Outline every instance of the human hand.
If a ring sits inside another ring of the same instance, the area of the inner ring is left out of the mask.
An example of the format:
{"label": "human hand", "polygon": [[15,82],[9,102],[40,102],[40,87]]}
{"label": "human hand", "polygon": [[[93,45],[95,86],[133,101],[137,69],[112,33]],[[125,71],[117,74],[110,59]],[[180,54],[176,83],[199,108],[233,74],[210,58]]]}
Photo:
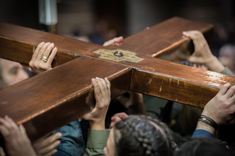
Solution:
{"label": "human hand", "polygon": [[38,74],[39,73],[52,69],[52,67],[51,65],[54,58],[57,52],[57,48],[55,46],[54,48],[54,43],[46,42],[48,43],[41,42],[37,47],[33,54],[32,58],[29,63],[30,66],[32,71],[33,72]]}
{"label": "human hand", "polygon": [[192,39],[194,44],[195,51],[194,52],[188,60],[190,62],[202,64],[206,64],[210,62],[213,57],[214,57],[210,50],[207,42],[204,37],[202,33],[196,30],[192,30],[192,31],[183,32],[183,35],[187,37]]}
{"label": "human hand", "polygon": [[35,142],[33,142],[33,147],[37,155],[44,156],[50,156],[56,153],[57,152],[56,148],[60,143],[60,141],[58,140],[62,135],[63,134],[59,133],[59,132],[55,134],[48,137],[47,136],[45,137],[40,138],[40,139]]}
{"label": "human hand", "polygon": [[194,46],[195,51],[194,52],[188,59],[189,62],[200,64],[204,65],[211,70],[216,72],[220,72],[225,68],[217,58],[212,54],[207,42],[202,33],[196,30],[192,30],[192,31],[183,32],[183,35],[192,39],[193,40]]}
{"label": "human hand", "polygon": [[129,116],[125,113],[123,112],[121,113],[116,113],[111,119],[110,129],[111,128],[113,128],[116,123],[123,119],[128,117]]}
{"label": "human hand", "polygon": [[112,45],[115,46],[113,45],[117,46],[121,46],[123,41],[123,37],[121,36],[122,37],[117,37],[108,41],[107,41],[102,45],[104,46],[108,46]]}
{"label": "human hand", "polygon": [[22,125],[18,126],[12,119],[7,116],[4,117],[6,118],[1,118],[0,116],[0,130],[4,138],[6,147],[7,155],[12,156],[36,156],[35,151],[34,151],[30,141],[23,126]]}
{"label": "human hand", "polygon": [[108,79],[107,78],[103,79],[96,77],[97,78],[92,78],[92,84],[94,88],[94,92],[96,103],[95,108],[89,113],[83,116],[83,117],[85,120],[89,120],[91,128],[92,129],[100,130],[105,129],[105,119],[106,115],[110,102],[111,98],[110,83]]}
{"label": "human hand", "polygon": [[227,124],[231,124],[235,123],[235,116],[234,118],[235,110],[235,85],[233,86],[232,86],[228,83],[224,85],[216,95],[216,96],[209,101],[206,105],[202,113],[202,115],[208,116],[208,117],[212,119],[219,125]]}

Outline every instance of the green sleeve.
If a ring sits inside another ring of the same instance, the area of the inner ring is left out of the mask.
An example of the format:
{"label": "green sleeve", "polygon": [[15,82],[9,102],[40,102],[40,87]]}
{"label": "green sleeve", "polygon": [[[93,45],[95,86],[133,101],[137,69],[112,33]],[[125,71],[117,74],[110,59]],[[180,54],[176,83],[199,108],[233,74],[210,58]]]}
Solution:
{"label": "green sleeve", "polygon": [[226,68],[222,71],[221,72],[221,73],[226,75],[235,76],[231,71],[229,68],[225,67]]}
{"label": "green sleeve", "polygon": [[109,129],[103,130],[93,130],[89,129],[88,132],[88,136],[87,145],[84,156],[104,156],[103,150],[105,146],[106,148],[106,143],[109,136],[110,131]]}

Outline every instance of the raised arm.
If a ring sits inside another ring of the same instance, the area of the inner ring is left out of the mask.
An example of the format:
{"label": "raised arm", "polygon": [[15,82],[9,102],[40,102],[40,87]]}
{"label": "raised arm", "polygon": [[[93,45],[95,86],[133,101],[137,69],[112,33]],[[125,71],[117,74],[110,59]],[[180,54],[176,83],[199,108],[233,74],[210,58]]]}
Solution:
{"label": "raised arm", "polygon": [[217,58],[212,54],[207,42],[204,37],[202,33],[196,30],[192,30],[192,31],[183,32],[183,35],[192,39],[195,47],[195,50],[193,54],[189,57],[188,61],[190,62],[204,65],[211,70],[217,72],[222,72],[225,68]]}
{"label": "raised arm", "polygon": [[36,156],[36,154],[34,150],[24,128],[22,125],[18,126],[12,119],[7,116],[4,118],[0,118],[0,130],[4,138],[5,142],[6,151],[8,156]]}
{"label": "raised arm", "polygon": [[89,156],[104,155],[103,150],[103,149],[106,145],[107,140],[109,135],[109,130],[105,130],[105,118],[107,113],[111,98],[110,83],[108,79],[107,78],[103,79],[99,78],[93,78],[92,80],[92,84],[94,88],[94,93],[96,102],[95,103],[95,107],[91,112],[87,114],[83,117],[84,119],[89,121],[91,130],[88,131],[88,136],[87,147],[85,152],[85,156]]}
{"label": "raised arm", "polygon": [[193,137],[200,136],[208,136],[212,137],[215,131],[218,127],[218,126],[226,124],[234,124],[235,122],[235,116],[234,118],[235,110],[235,85],[233,86],[227,83],[220,90],[216,95],[216,96],[209,101],[206,105],[204,109],[198,122],[196,130],[194,133]]}

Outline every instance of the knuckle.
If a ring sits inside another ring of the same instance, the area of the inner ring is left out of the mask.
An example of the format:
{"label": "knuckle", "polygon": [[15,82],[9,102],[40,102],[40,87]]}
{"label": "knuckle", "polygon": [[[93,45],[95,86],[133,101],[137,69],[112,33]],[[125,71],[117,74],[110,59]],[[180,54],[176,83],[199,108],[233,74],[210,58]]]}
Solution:
{"label": "knuckle", "polygon": [[229,90],[233,90],[231,91],[235,92],[235,86],[233,86],[229,88],[231,89]]}

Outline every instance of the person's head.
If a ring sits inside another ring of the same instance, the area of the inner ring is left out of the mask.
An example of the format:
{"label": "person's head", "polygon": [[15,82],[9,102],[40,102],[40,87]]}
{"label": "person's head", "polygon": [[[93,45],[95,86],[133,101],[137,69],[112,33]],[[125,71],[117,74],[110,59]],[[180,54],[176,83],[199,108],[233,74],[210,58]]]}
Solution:
{"label": "person's head", "polygon": [[231,156],[231,154],[227,148],[222,143],[217,140],[213,138],[205,137],[197,137],[199,138],[194,138],[186,142],[176,151],[175,156],[222,156]]}
{"label": "person's head", "polygon": [[173,156],[174,144],[172,140],[171,136],[165,124],[155,119],[143,116],[139,116],[133,115],[118,122],[111,131],[107,142],[107,146],[103,149],[106,156],[127,156],[131,155],[136,156]]}
{"label": "person's head", "polygon": [[29,78],[28,74],[24,71],[23,66],[19,63],[3,59],[0,59],[0,89],[2,89],[9,86],[24,80],[28,78]]}
{"label": "person's head", "polygon": [[218,58],[221,63],[225,66],[227,66],[230,70],[235,71],[235,46],[230,44],[226,44],[220,48],[219,52],[219,56]]}

